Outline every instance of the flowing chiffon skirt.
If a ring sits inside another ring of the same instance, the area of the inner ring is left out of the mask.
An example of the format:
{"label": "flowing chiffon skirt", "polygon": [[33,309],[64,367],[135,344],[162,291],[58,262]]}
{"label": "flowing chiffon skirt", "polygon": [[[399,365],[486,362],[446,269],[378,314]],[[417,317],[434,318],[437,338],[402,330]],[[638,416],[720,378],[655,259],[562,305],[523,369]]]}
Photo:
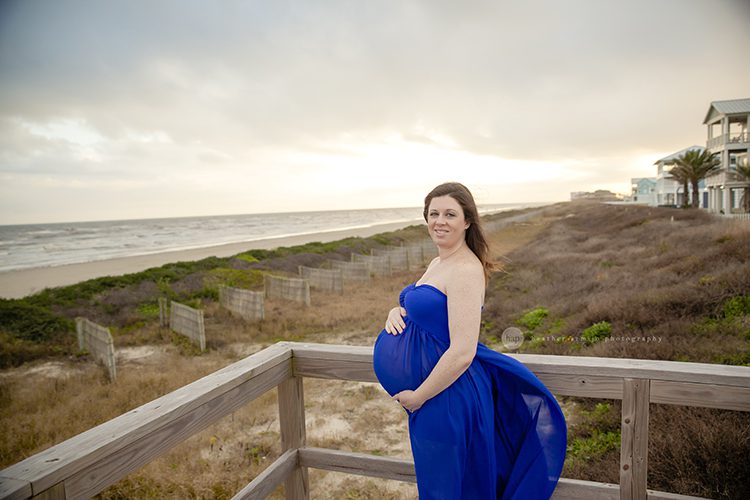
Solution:
{"label": "flowing chiffon skirt", "polygon": [[[556,400],[536,376],[520,362],[478,343],[476,355],[468,369],[450,386],[407,417],[420,499],[545,499],[550,497],[559,479],[565,456],[567,432],[564,417]],[[447,297],[438,289],[429,285],[410,284],[401,291],[400,304],[407,310],[406,327],[402,334],[392,335],[382,330],[374,345],[374,369],[379,382],[391,396],[406,389],[415,390],[429,374],[450,343],[448,330]]]}

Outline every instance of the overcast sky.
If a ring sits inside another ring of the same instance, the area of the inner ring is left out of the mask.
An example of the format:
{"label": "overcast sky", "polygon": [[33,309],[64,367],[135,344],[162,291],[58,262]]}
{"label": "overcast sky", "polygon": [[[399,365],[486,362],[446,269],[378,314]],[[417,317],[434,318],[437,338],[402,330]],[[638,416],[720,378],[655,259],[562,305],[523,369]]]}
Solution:
{"label": "overcast sky", "polygon": [[420,205],[426,192],[440,182],[457,180],[472,188],[479,203],[565,200],[571,191],[601,189],[628,192],[630,177],[655,175],[654,160],[694,144],[705,145],[704,117],[711,101],[750,97],[750,1],[698,0],[395,1],[319,0],[279,1],[0,1],[0,224]]}

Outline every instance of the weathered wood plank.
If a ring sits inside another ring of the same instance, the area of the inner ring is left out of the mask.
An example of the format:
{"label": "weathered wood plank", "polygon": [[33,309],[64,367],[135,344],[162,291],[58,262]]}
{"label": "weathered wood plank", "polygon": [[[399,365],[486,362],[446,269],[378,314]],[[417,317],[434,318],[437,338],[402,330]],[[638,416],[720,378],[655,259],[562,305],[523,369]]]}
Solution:
{"label": "weathered wood plank", "polygon": [[299,448],[299,460],[301,465],[306,467],[343,472],[360,475],[411,482],[416,482],[416,476],[413,461],[409,460],[390,457],[378,456],[369,454],[311,447]]}
{"label": "weathered wood plank", "polygon": [[653,380],[651,383],[650,396],[652,403],[671,404],[683,406],[692,406],[717,408],[740,411],[750,411],[750,388],[730,386],[723,386],[695,383]]}
{"label": "weathered wood plank", "polygon": [[611,377],[587,375],[577,375],[553,373],[535,372],[537,376],[554,395],[561,396],[574,396],[607,399],[622,399],[622,379]]}
{"label": "weathered wood plank", "polygon": [[310,286],[307,280],[295,278],[288,278],[264,274],[264,282],[265,296],[271,298],[279,298],[302,302],[309,307],[310,304]]}
{"label": "weathered wood plank", "polygon": [[619,485],[571,479],[561,478],[551,498],[554,500],[580,500],[584,499],[609,500],[617,500],[620,498]]}
{"label": "weathered wood plank", "polygon": [[409,269],[409,263],[408,250],[404,247],[389,246],[383,249],[372,249],[370,253],[374,256],[386,256],[389,260],[391,271],[403,271]]}
{"label": "weathered wood plank", "polygon": [[206,347],[205,327],[203,311],[188,306],[171,300],[170,305],[170,314],[169,325],[171,329],[177,333],[187,337],[200,348],[201,351],[205,351]]}
{"label": "weathered wood plank", "polygon": [[[280,420],[280,428],[283,451],[294,450],[305,446],[306,438],[303,385],[302,378],[298,376],[293,376],[282,382],[278,387],[278,404]],[[305,500],[309,498],[309,485],[307,468],[297,465],[285,479],[285,492],[287,500]]]}
{"label": "weathered wood plank", "polygon": [[[413,463],[407,460],[304,447],[304,412],[301,376],[310,376],[371,382],[376,381],[372,368],[372,347],[282,342],[19,463],[0,472],[0,498],[28,498],[34,491],[47,496],[61,494],[68,498],[86,497],[96,493],[211,423],[286,380],[279,390],[279,405],[283,445],[299,459],[287,464],[288,457],[265,476],[287,475],[273,470],[304,471],[310,466],[378,477],[415,481]],[[570,394],[591,397],[623,398],[622,442],[621,471],[622,497],[663,499],[694,498],[646,490],[648,415],[648,402],[715,407],[750,411],[750,368],[709,364],[521,354],[511,356],[527,364],[556,395]],[[611,498],[612,490],[618,486],[562,479],[553,498]],[[302,490],[289,498],[307,498],[309,488],[305,477]],[[259,491],[259,477],[243,490]]]}
{"label": "weathered wood plank", "polygon": [[[580,376],[598,376],[614,378],[634,378],[722,385],[750,388],[750,367],[734,366],[715,364],[599,357],[520,354],[505,354],[522,362],[535,373],[566,374]],[[318,359],[339,360],[363,360],[369,355],[371,360],[373,350],[372,346],[350,346],[314,343],[289,342],[290,346],[294,352],[295,357],[313,357]],[[377,332],[373,332],[374,343]]]}
{"label": "weathered wood plank", "polygon": [[623,382],[623,392],[621,434],[620,485],[620,499],[647,500],[647,474],[648,442],[649,410],[649,380],[625,378]]}
{"label": "weathered wood plank", "polygon": [[[622,379],[610,377],[565,375],[550,373],[537,373],[538,377],[554,394],[564,396],[576,396],[609,399],[622,399]],[[368,361],[363,359],[356,361],[319,359],[312,357],[294,355],[294,371],[295,375],[317,378],[371,382],[378,382],[374,373],[371,359]]]}
{"label": "weathered wood plank", "polygon": [[115,353],[113,339],[108,328],[104,327],[85,318],[81,317],[76,318],[76,329],[78,338],[79,350],[87,349],[95,359],[103,363],[107,370],[110,381],[116,381],[116,370]]}
{"label": "weathered wood plank", "polygon": [[252,481],[235,495],[233,496],[232,500],[260,500],[264,499],[272,493],[288,476],[294,469],[298,467],[298,453],[296,449],[291,449],[286,451],[271,464],[260,474]]}
{"label": "weathered wood plank", "polygon": [[307,280],[311,288],[316,288],[341,294],[343,294],[343,273],[341,269],[335,269],[313,268],[300,265],[298,268],[298,272],[301,278]]}
{"label": "weathered wood plank", "polygon": [[566,374],[607,376],[612,377],[691,382],[744,387],[750,387],[750,367],[735,366],[701,363],[615,358],[609,358],[578,356],[564,356],[521,354],[506,354],[524,363],[532,371]]}
{"label": "weathered wood plank", "polygon": [[112,453],[102,454],[95,463],[71,476],[65,481],[66,491],[69,498],[90,497],[156,458],[178,444],[234,411],[277,386],[281,381],[291,376],[291,366],[287,363],[277,365],[240,385],[211,399],[203,405],[175,418],[162,427],[153,431],[139,440]]}
{"label": "weathered wood plank", "polygon": [[312,358],[301,358],[295,357],[294,362],[294,371],[295,375],[316,378],[347,380],[369,382],[377,382],[373,367],[372,358],[368,361],[354,361],[340,360],[333,362],[330,360],[320,360]]}
{"label": "weathered wood plank", "polygon": [[708,500],[708,498],[691,496],[665,492],[650,490],[648,490],[648,500]]}
{"label": "weathered wood plank", "polygon": [[264,320],[264,292],[247,290],[246,289],[224,286],[219,286],[219,302],[223,307],[246,320],[251,321]]}
{"label": "weathered wood plank", "polygon": [[89,467],[93,467],[105,457],[116,455],[122,450],[135,445],[142,439],[152,438],[157,431],[167,428],[183,415],[189,414],[216,398],[281,364],[290,368],[282,370],[282,376],[290,375],[291,351],[288,343],[281,342],[272,346],[162,397],[150,402],[11,466],[0,472],[0,476],[32,483],[33,491],[42,491]]}
{"label": "weathered wood plank", "polygon": [[57,484],[46,490],[34,495],[32,498],[34,500],[66,500],[67,497],[64,483],[57,483]]}
{"label": "weathered wood plank", "polygon": [[344,281],[351,282],[369,282],[371,278],[368,266],[364,263],[358,263],[346,261],[330,260],[328,262],[331,268],[341,270]]}
{"label": "weathered wood plank", "polygon": [[[337,361],[347,361],[372,362],[373,352],[373,346],[358,346],[334,344],[291,342],[287,343],[292,350],[295,360],[300,359],[317,359]],[[373,343],[377,335],[377,331],[373,336]]]}
{"label": "weathered wood plank", "polygon": [[0,477],[0,498],[6,500],[29,499],[32,495],[31,482],[5,477]]}

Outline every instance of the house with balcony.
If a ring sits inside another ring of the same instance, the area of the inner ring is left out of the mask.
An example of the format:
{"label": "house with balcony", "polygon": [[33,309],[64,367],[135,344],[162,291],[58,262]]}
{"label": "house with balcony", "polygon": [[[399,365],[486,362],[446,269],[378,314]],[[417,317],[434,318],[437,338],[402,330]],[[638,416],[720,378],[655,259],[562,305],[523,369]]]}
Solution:
{"label": "house with balcony", "polygon": [[[701,152],[705,149],[701,146],[695,145],[676,152],[658,160],[654,164],[657,168],[657,175],[655,181],[655,206],[681,207],[685,202],[684,186],[670,177],[670,173],[675,164],[676,159],[682,156],[687,152],[695,150]],[[705,208],[708,206],[708,195],[705,186],[705,181],[701,181],[698,186],[701,193],[699,197],[700,203],[700,207]],[[692,198],[692,186],[688,184],[687,202],[689,203]]]}
{"label": "house with balcony", "polygon": [[710,212],[728,214],[741,213],[741,197],[744,188],[748,187],[749,182],[737,175],[737,165],[747,165],[750,148],[750,98],[716,101],[711,103],[703,123],[707,126],[707,141],[706,148],[720,159],[721,170],[716,174],[706,178],[706,186],[708,193],[708,208]]}
{"label": "house with balcony", "polygon": [[656,178],[652,177],[644,177],[640,178],[631,178],[631,193],[627,200],[632,203],[643,204],[651,206],[656,206]]}

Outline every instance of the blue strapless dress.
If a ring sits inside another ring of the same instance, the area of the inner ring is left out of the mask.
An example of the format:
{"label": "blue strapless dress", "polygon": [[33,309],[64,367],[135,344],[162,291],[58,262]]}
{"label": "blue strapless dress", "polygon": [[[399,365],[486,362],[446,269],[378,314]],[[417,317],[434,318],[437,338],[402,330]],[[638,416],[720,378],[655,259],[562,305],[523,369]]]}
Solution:
{"label": "blue strapless dress", "polygon": [[[469,368],[451,385],[408,416],[409,431],[420,500],[548,499],[557,484],[565,457],[567,433],[564,417],[556,400],[536,376],[521,363],[478,343],[476,355]],[[407,311],[404,333],[393,336],[382,330],[374,345],[374,371],[381,385],[392,396],[405,389],[415,390],[426,378],[450,344],[446,295],[434,286],[409,284],[402,290],[399,302]]]}

